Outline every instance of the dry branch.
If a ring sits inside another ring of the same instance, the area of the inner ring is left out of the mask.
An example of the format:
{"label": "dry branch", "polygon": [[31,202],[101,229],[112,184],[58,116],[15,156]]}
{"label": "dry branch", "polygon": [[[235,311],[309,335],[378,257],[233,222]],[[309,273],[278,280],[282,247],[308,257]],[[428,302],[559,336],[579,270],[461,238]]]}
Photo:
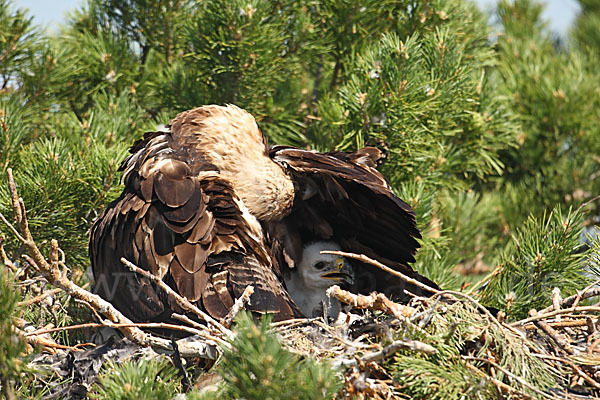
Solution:
{"label": "dry branch", "polygon": [[187,299],[176,292],[158,277],[140,268],[124,258],[120,258],[122,263],[134,272],[144,276],[149,279],[163,290],[177,302],[179,306],[193,313],[208,323],[214,326],[221,333],[230,338],[233,336],[232,332],[220,323],[201,310]]}
{"label": "dry branch", "polygon": [[[594,288],[584,289],[584,290],[576,294],[563,299],[560,304],[561,307],[570,307],[574,305],[576,301],[578,302],[581,300],[593,297],[600,296],[600,287],[596,287]],[[538,312],[540,314],[544,314],[553,310],[554,310],[554,306],[550,306],[544,309],[543,309]]]}
{"label": "dry branch", "polygon": [[[570,345],[566,337],[552,327],[544,321],[540,320],[536,320],[532,322],[537,326],[537,327],[541,329],[557,343],[563,350],[572,355],[574,354],[574,351]],[[530,310],[529,315],[534,318],[538,313],[534,310]]]}
{"label": "dry branch", "polygon": [[431,293],[436,294],[440,292],[440,290],[431,287],[405,275],[400,272],[393,269],[383,264],[364,255],[360,254],[349,253],[340,251],[321,251],[321,253],[326,254],[331,254],[354,259],[364,262],[377,267],[389,273],[402,279],[406,282],[414,285],[418,287]]}
{"label": "dry branch", "polygon": [[412,316],[416,311],[414,308],[396,303],[388,299],[384,294],[376,292],[371,293],[369,296],[361,295],[357,295],[342,289],[339,286],[335,285],[327,289],[327,295],[332,296],[343,303],[348,304],[358,309],[368,309],[381,311],[394,316],[400,319],[404,319]]}
{"label": "dry branch", "polygon": [[227,315],[223,319],[223,325],[226,327],[230,327],[238,313],[241,311],[250,300],[250,296],[254,293],[254,286],[247,286],[241,296],[237,299],[232,307],[229,311]]}
{"label": "dry branch", "polygon": [[358,359],[344,359],[337,362],[336,364],[345,366],[346,367],[354,366],[360,363],[373,362],[383,360],[387,358],[402,349],[408,349],[417,352],[427,354],[436,354],[437,350],[433,347],[425,343],[414,340],[396,340],[389,345],[378,351],[370,352],[365,354],[357,360]]}
{"label": "dry branch", "polygon": [[23,307],[27,307],[39,302],[43,301],[45,298],[54,296],[55,294],[59,293],[63,290],[59,288],[55,288],[55,289],[45,291],[39,295],[27,300],[22,301],[18,303],[18,306]]}

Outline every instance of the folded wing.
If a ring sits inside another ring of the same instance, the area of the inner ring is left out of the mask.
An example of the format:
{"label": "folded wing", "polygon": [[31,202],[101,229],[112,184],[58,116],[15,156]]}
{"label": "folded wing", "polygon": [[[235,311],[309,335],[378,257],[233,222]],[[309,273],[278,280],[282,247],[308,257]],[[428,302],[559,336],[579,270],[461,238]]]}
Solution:
{"label": "folded wing", "polygon": [[[417,227],[414,213],[410,206],[395,195],[383,177],[374,167],[380,153],[376,148],[365,148],[353,153],[334,152],[322,153],[282,146],[276,146],[270,149],[270,156],[286,170],[296,184],[296,195],[293,208],[288,216],[278,224],[272,224],[269,229],[273,249],[277,253],[282,264],[286,262],[292,268],[291,261],[297,260],[301,253],[301,244],[317,241],[332,241],[338,243],[344,251],[364,254],[432,287],[438,288],[433,282],[414,271],[408,264],[415,261],[414,255],[419,246],[418,240],[421,236]],[[426,294],[422,290],[376,268],[363,263],[359,263],[357,270],[358,291],[367,294],[375,289],[399,299],[406,299],[405,290],[421,295]]]}

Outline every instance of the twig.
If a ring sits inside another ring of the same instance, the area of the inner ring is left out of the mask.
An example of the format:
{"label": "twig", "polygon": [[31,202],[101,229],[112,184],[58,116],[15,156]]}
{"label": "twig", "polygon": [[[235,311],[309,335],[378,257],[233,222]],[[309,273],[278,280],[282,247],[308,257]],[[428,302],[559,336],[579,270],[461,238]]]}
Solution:
{"label": "twig", "polygon": [[576,307],[582,298],[582,295],[600,283],[600,279],[593,282],[585,288],[580,293],[579,291],[577,292],[575,300],[573,302],[572,307]]}
{"label": "twig", "polygon": [[499,264],[487,275],[472,286],[465,293],[468,295],[470,295],[478,288],[483,286],[495,276],[501,273],[503,269],[504,265],[503,264]]}
{"label": "twig", "polygon": [[492,315],[490,311],[471,296],[465,293],[447,290],[442,290],[444,291],[440,291],[431,297],[432,299],[438,296],[451,295],[457,297],[461,297],[467,299],[483,312],[490,320],[494,322],[500,326],[503,326],[494,315]]}
{"label": "twig", "polygon": [[[575,300],[579,298],[578,301],[592,297],[600,296],[600,287],[596,287],[596,288],[585,290],[575,295],[573,295],[562,300],[561,305],[563,307],[567,307],[571,306],[575,304]],[[553,305],[543,309],[538,312],[542,314],[549,312],[553,310]]]}
{"label": "twig", "polygon": [[343,359],[338,361],[339,364],[347,367],[356,365],[360,362],[372,362],[384,359],[392,355],[402,349],[408,349],[417,352],[427,354],[436,354],[438,350],[429,345],[419,341],[413,340],[396,340],[389,345],[378,351],[367,353],[362,356],[359,360],[355,359]]}
{"label": "twig", "polygon": [[328,332],[334,339],[347,346],[366,349],[381,348],[381,346],[375,343],[371,344],[364,344],[357,341],[350,341],[343,338],[339,336],[331,326],[326,324],[316,317],[315,319],[310,320],[311,324],[314,324],[322,328]]}
{"label": "twig", "polygon": [[595,333],[596,329],[596,328],[592,319],[593,318],[587,317],[586,316],[585,323],[587,330],[588,335],[591,336]]}
{"label": "twig", "polygon": [[27,307],[31,305],[39,302],[43,300],[47,297],[49,296],[53,296],[58,293],[62,292],[62,289],[56,288],[55,289],[47,290],[42,293],[39,295],[30,299],[22,301],[17,303],[19,307]]}
{"label": "twig", "polygon": [[[562,301],[562,300],[559,287],[555,287],[552,291],[552,299],[553,307],[555,311],[561,309],[560,305]],[[557,320],[560,320],[560,316],[557,316]]]}
{"label": "twig", "polygon": [[465,362],[465,366],[470,370],[477,373],[482,376],[486,379],[491,380],[498,389],[507,393],[514,393],[518,394],[521,398],[529,400],[529,399],[534,400],[536,397],[531,396],[516,389],[502,382],[496,378],[489,375],[477,368],[471,364]]}
{"label": "twig", "polygon": [[4,243],[5,239],[4,235],[0,234],[0,258],[1,258],[4,265],[14,273],[15,271],[16,273],[16,269],[12,262],[8,257],[4,249]]}
{"label": "twig", "polygon": [[397,318],[404,319],[412,316],[415,312],[414,308],[406,306],[393,302],[387,298],[384,294],[375,292],[368,296],[354,294],[342,289],[339,286],[335,285],[326,290],[327,295],[335,297],[338,300],[359,309],[369,309],[382,311],[388,314],[393,315]]}
{"label": "twig", "polygon": [[186,298],[180,295],[176,292],[158,277],[145,270],[143,270],[123,257],[119,260],[126,266],[134,272],[139,274],[149,279],[158,286],[170,296],[176,300],[179,306],[197,315],[197,316],[213,326],[224,335],[229,338],[233,337],[232,332],[220,323],[194,305]]}
{"label": "twig", "polygon": [[510,326],[516,327],[521,326],[534,321],[548,318],[563,314],[567,314],[575,312],[600,312],[600,306],[579,306],[581,307],[570,308],[553,311],[544,313],[538,312],[535,316],[531,316],[525,319],[511,323]]}
{"label": "twig", "polygon": [[2,213],[0,213],[0,220],[11,230],[13,234],[17,239],[23,243],[25,243],[26,239],[20,235],[20,234],[16,228],[6,219]]}
{"label": "twig", "polygon": [[107,321],[100,323],[86,323],[67,326],[44,329],[37,330],[26,334],[26,336],[35,336],[47,333],[62,331],[67,331],[88,328],[108,327],[112,328],[127,327],[150,328],[159,329],[171,329],[185,332],[193,334],[198,334],[198,330],[194,328],[186,326],[166,323],[130,323],[126,324],[120,323],[114,324]]}
{"label": "twig", "polygon": [[311,323],[313,319],[309,318],[298,318],[294,319],[284,320],[280,321],[271,323],[271,327],[276,328],[282,327],[286,328],[290,328],[299,325],[307,325]]}
{"label": "twig", "polygon": [[245,306],[250,301],[250,297],[254,292],[254,287],[250,285],[246,287],[244,291],[240,297],[236,299],[234,304],[222,321],[223,325],[227,328],[229,328],[233,322],[233,321],[237,315]]}
{"label": "twig", "polygon": [[600,389],[600,383],[599,383],[583,371],[578,365],[567,360],[567,364],[582,378],[589,384],[593,386],[594,388],[599,389]]}
{"label": "twig", "polygon": [[439,296],[438,298],[436,298],[433,304],[429,306],[428,310],[425,311],[418,314],[413,315],[410,319],[414,322],[416,319],[420,317],[421,319],[418,324],[419,328],[424,329],[430,322],[433,317],[434,314],[437,306],[440,300]]}
{"label": "twig", "polygon": [[218,343],[227,348],[231,349],[232,347],[228,342],[217,336],[212,335],[207,331],[207,327],[197,322],[186,316],[181,314],[174,313],[170,315],[173,318],[182,321],[195,328],[200,332],[195,335],[200,336],[208,340]]}
{"label": "twig", "polygon": [[386,358],[401,349],[408,349],[417,352],[427,354],[437,354],[437,349],[425,343],[415,340],[396,340],[389,345],[385,347],[381,350],[376,352],[368,353],[362,356],[361,360],[365,362],[373,361],[377,361]]}
{"label": "twig", "polygon": [[349,253],[340,251],[321,251],[321,253],[326,254],[331,254],[354,259],[370,264],[379,268],[389,273],[402,279],[406,282],[414,285],[418,287],[431,293],[437,294],[441,291],[431,287],[425,284],[407,276],[406,275],[364,255],[360,254]]}
{"label": "twig", "polygon": [[[557,345],[568,353],[572,355],[574,354],[574,351],[565,337],[549,325],[544,321],[540,320],[536,320],[532,322],[539,328],[543,331],[555,341]],[[534,310],[530,310],[529,315],[534,318],[538,313]]]}
{"label": "twig", "polygon": [[597,389],[600,389],[600,384],[583,371],[578,365],[574,363],[569,359],[562,357],[555,356],[549,355],[534,354],[534,355],[543,359],[548,359],[560,362],[568,365],[580,376],[587,382],[591,385]]}
{"label": "twig", "polygon": [[[547,325],[553,328],[561,328],[570,327],[568,328],[587,326],[587,319],[578,319],[576,320],[564,320],[552,322],[546,322]],[[534,325],[528,325],[524,327],[527,330],[534,330],[538,328]]]}

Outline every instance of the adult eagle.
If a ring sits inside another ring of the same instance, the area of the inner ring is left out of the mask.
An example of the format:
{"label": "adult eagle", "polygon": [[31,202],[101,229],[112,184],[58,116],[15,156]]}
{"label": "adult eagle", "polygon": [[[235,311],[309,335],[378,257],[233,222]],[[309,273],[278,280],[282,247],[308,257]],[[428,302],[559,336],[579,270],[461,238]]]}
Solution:
{"label": "adult eagle", "polygon": [[[268,147],[253,117],[239,107],[210,105],[183,112],[173,119],[164,131],[147,133],[130,148],[131,154],[121,165],[125,187],[120,197],[110,204],[91,229],[90,253],[96,291],[134,321],[168,320],[171,312],[183,312],[175,302],[146,278],[130,272],[119,260],[123,257],[159,277],[174,289],[216,318],[223,318],[248,284],[255,287],[248,309],[256,313],[274,313],[276,321],[305,315],[285,289],[281,273],[293,273],[301,261],[304,247],[311,242],[324,241],[335,243],[342,250],[366,254],[436,288],[434,283],[414,272],[407,264],[413,261],[420,236],[412,209],[394,194],[382,175],[374,168],[380,153],[376,148],[366,148],[353,153],[334,152],[325,154],[283,146]],[[364,293],[377,290],[402,297],[403,289],[419,292],[398,279],[368,265],[352,263],[358,291]]]}

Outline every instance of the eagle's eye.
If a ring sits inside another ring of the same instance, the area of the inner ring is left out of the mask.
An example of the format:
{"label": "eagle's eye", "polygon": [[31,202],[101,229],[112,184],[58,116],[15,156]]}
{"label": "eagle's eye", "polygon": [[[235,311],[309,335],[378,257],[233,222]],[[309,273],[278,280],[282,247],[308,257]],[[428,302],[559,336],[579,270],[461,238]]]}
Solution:
{"label": "eagle's eye", "polygon": [[317,262],[314,266],[317,270],[321,270],[325,267],[325,263],[321,261],[319,262]]}

